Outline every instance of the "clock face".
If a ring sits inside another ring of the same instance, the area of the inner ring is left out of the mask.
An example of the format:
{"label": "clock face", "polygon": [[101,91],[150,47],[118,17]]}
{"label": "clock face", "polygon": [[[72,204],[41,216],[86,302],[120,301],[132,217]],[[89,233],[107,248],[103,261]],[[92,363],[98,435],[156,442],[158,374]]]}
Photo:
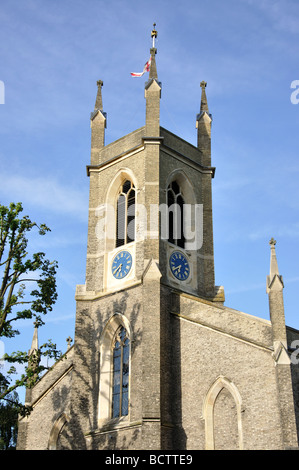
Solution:
{"label": "clock face", "polygon": [[112,272],[113,276],[117,279],[123,279],[130,272],[132,265],[132,255],[127,251],[124,251],[124,250],[117,253],[112,262]]}
{"label": "clock face", "polygon": [[190,274],[190,267],[185,255],[182,253],[178,251],[174,251],[171,255],[169,261],[172,274],[179,280],[186,281]]}

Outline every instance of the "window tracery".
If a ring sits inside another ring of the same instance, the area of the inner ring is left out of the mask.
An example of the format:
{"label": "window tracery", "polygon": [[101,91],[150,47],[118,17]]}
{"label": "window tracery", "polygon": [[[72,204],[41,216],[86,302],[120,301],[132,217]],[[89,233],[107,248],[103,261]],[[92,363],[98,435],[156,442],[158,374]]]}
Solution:
{"label": "window tracery", "polygon": [[125,180],[125,182],[121,185],[118,196],[117,200],[116,215],[116,247],[119,247],[123,245],[131,242],[135,240],[135,188],[133,183],[129,180]]}
{"label": "window tracery", "polygon": [[114,338],[113,351],[113,368],[112,391],[112,418],[114,418],[128,415],[128,404],[129,382],[129,353],[130,341],[127,332],[122,325],[117,331]]}
{"label": "window tracery", "polygon": [[182,248],[186,247],[185,246],[184,227],[184,199],[181,192],[181,189],[177,181],[172,181],[169,185],[167,189],[167,196],[168,218],[168,224],[169,236],[168,241]]}

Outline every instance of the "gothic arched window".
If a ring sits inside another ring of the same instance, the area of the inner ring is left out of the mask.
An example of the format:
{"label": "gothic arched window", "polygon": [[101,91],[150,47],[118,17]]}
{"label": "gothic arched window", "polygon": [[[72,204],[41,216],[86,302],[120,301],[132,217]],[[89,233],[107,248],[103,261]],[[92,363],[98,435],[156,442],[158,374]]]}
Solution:
{"label": "gothic arched window", "polygon": [[128,404],[129,382],[129,361],[130,353],[129,355],[130,343],[127,332],[122,325],[117,331],[114,338],[113,351],[113,368],[112,391],[112,418],[115,418],[128,415]]}
{"label": "gothic arched window", "polygon": [[126,180],[121,186],[118,196],[117,203],[116,230],[116,247],[118,247],[131,242],[135,240],[135,188],[133,184],[130,180]]}
{"label": "gothic arched window", "polygon": [[220,375],[209,390],[204,401],[203,411],[203,415],[205,422],[206,450],[213,450],[226,448],[243,450],[242,414],[243,409],[241,397],[237,388],[230,380]]}
{"label": "gothic arched window", "polygon": [[182,248],[186,247],[185,246],[184,227],[184,201],[179,184],[175,181],[171,182],[167,189],[167,198],[168,216],[169,242],[170,242]]}

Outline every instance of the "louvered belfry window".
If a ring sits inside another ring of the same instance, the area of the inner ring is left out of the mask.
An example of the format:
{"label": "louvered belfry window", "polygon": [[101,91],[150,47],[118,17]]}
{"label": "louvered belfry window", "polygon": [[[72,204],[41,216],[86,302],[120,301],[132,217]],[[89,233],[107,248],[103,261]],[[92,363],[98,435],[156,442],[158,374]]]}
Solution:
{"label": "louvered belfry window", "polygon": [[121,186],[117,201],[117,209],[116,232],[116,247],[118,247],[131,242],[135,240],[135,188],[132,182],[127,179]]}
{"label": "louvered belfry window", "polygon": [[128,400],[129,388],[129,367],[130,343],[127,332],[124,327],[121,326],[118,330],[114,338],[113,355],[113,371],[112,394],[112,418],[115,418],[128,415],[129,404]]}
{"label": "louvered belfry window", "polygon": [[168,219],[168,228],[169,232],[168,241],[182,248],[186,247],[185,246],[184,227],[184,200],[181,191],[180,187],[176,181],[174,181],[168,186],[167,193]]}

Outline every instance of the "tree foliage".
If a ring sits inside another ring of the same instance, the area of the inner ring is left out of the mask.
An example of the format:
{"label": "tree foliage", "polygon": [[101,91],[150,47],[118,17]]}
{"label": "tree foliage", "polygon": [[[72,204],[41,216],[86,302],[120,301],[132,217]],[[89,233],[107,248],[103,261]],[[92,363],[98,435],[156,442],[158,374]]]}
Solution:
{"label": "tree foliage", "polygon": [[11,450],[16,448],[17,440],[17,424],[18,412],[19,410],[17,405],[19,402],[19,398],[17,392],[12,392],[11,394],[7,395],[7,399],[2,401],[0,404],[0,450]]}
{"label": "tree foliage", "polygon": [[[50,229],[44,224],[38,225],[27,216],[21,216],[23,209],[21,203],[11,203],[8,207],[0,204],[0,273],[1,277],[0,296],[0,337],[11,338],[19,334],[17,323],[21,320],[33,320],[35,327],[38,328],[44,324],[43,316],[51,310],[57,298],[56,282],[57,261],[51,262],[45,257],[45,253],[40,252],[29,255],[28,251],[29,235],[32,230],[37,230],[39,235],[44,236]],[[35,384],[41,372],[47,368],[40,363],[41,356],[46,356],[56,359],[62,354],[56,349],[56,345],[50,340],[31,353],[19,351],[9,354],[5,354],[4,358],[11,366],[5,377],[0,371],[0,399],[4,399],[18,387],[23,386],[30,388]],[[15,364],[22,364],[25,372],[12,384],[12,377],[16,370]],[[31,410],[27,407],[23,407],[20,411],[24,415]]]}

